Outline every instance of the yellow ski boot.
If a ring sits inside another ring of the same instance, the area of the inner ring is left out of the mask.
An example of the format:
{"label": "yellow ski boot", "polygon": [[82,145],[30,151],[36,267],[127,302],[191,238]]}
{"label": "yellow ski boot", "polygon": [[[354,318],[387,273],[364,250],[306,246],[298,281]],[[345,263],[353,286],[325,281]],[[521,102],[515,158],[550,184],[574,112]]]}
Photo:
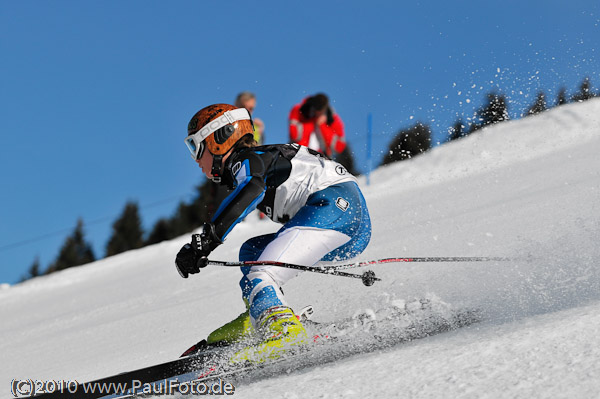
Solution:
{"label": "yellow ski boot", "polygon": [[249,310],[246,311],[233,320],[220,327],[209,334],[206,340],[208,345],[224,346],[239,342],[254,336],[254,329],[250,321]]}
{"label": "yellow ski boot", "polygon": [[255,336],[255,330],[250,320],[249,311],[247,310],[236,318],[215,330],[205,339],[202,340],[185,351],[181,356],[182,357],[193,355],[203,351],[211,347],[222,347],[241,342],[245,340],[251,341]]}
{"label": "yellow ski boot", "polygon": [[257,328],[263,337],[263,342],[244,348],[233,355],[231,362],[235,364],[247,362],[258,363],[262,363],[270,359],[276,359],[281,357],[287,352],[297,349],[308,342],[307,334],[305,329],[291,309],[285,306],[276,306],[266,310],[257,321]]}

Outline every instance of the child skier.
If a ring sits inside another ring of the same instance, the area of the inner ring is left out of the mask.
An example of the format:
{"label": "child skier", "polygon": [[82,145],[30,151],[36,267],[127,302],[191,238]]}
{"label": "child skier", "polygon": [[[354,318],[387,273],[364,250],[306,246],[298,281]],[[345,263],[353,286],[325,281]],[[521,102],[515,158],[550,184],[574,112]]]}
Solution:
{"label": "child skier", "polygon": [[[311,266],[320,261],[344,260],[358,255],[365,249],[370,239],[371,227],[367,206],[355,179],[344,167],[316,152],[297,144],[287,144],[258,146],[253,137],[253,123],[247,110],[226,104],[213,104],[195,113],[188,126],[188,135],[185,141],[194,159],[207,177],[233,190],[220,206],[211,220],[203,225],[200,233],[192,235],[192,242],[183,246],[176,257],[177,269],[182,277],[197,273],[207,265],[209,254],[223,242],[234,226],[256,208],[283,226],[278,232],[251,238],[241,246],[239,256],[240,261],[275,261]],[[211,333],[207,339],[209,345],[230,344],[249,337],[260,337],[263,343],[238,352],[233,361],[258,361],[295,345],[306,343],[306,331],[285,300],[280,287],[296,275],[299,271],[273,266],[242,267],[243,276],[240,285],[247,310],[231,322]]]}

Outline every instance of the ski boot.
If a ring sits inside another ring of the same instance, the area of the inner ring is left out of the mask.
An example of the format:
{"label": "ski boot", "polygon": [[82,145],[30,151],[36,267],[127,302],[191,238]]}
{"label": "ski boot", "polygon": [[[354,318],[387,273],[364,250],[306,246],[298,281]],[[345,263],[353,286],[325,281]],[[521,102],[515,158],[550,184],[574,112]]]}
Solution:
{"label": "ski boot", "polygon": [[181,357],[193,355],[215,347],[223,347],[246,340],[253,338],[255,335],[255,331],[250,320],[249,311],[248,309],[235,319],[218,328],[209,334],[207,338],[200,341],[185,351],[181,356]]}
{"label": "ski boot", "polygon": [[206,341],[209,346],[225,346],[245,340],[254,336],[254,329],[250,321],[249,310],[246,311],[233,320],[220,327],[208,335]]}
{"label": "ski boot", "polygon": [[262,342],[256,345],[249,346],[235,353],[232,357],[230,361],[235,364],[248,362],[255,363],[262,363],[270,359],[276,359],[282,356],[286,352],[292,351],[309,342],[306,331],[299,319],[289,307],[283,306],[276,306],[266,310],[257,321],[257,329],[262,338]]}

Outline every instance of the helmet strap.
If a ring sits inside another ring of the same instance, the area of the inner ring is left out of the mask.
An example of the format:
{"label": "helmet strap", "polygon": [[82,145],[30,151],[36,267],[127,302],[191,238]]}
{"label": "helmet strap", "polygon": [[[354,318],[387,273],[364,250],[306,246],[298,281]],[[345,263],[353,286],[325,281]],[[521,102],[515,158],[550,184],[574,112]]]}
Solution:
{"label": "helmet strap", "polygon": [[223,155],[214,155],[213,153],[213,162],[211,170],[212,177],[211,180],[216,183],[220,183],[222,178],[221,173],[222,167]]}

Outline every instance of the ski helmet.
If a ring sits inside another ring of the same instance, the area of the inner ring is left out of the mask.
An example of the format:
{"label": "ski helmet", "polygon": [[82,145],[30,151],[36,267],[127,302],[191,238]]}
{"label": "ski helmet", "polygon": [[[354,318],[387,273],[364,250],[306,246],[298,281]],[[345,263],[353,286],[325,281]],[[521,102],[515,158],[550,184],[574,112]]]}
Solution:
{"label": "ski helmet", "polygon": [[224,155],[244,136],[254,134],[254,129],[250,114],[245,108],[240,108],[227,104],[214,104],[200,110],[193,116],[188,125],[188,135],[185,140],[194,160],[199,159],[202,155],[203,151],[207,150],[212,154],[214,159],[211,173],[214,181],[220,181],[222,161]]}

